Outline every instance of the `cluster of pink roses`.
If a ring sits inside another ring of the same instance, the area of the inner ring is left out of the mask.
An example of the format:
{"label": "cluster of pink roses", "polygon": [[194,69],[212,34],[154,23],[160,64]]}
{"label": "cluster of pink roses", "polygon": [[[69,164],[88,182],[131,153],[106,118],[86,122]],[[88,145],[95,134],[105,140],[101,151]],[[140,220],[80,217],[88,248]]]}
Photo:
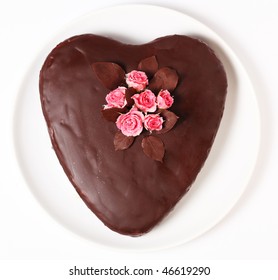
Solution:
{"label": "cluster of pink roses", "polygon": [[170,93],[167,89],[161,89],[157,96],[149,89],[147,87],[149,83],[147,75],[142,71],[133,70],[126,75],[125,79],[127,87],[121,86],[109,92],[106,97],[106,104],[103,109],[118,108],[124,108],[127,104],[126,92],[128,87],[131,87],[137,91],[131,98],[134,102],[134,104],[130,110],[126,113],[122,114],[117,118],[116,123],[117,126],[125,136],[137,136],[142,132],[144,128],[149,131],[157,131],[161,130],[164,121],[160,114],[155,112],[159,109],[167,109],[171,107],[174,100]]}

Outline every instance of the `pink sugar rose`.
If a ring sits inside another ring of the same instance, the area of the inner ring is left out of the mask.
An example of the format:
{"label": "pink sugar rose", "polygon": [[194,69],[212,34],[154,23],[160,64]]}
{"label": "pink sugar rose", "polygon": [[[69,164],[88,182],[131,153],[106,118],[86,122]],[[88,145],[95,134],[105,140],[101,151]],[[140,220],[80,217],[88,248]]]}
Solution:
{"label": "pink sugar rose", "polygon": [[163,109],[167,109],[171,107],[174,101],[173,97],[171,96],[169,91],[167,90],[161,90],[158,95],[157,98],[157,104],[158,108]]}
{"label": "pink sugar rose", "polygon": [[133,70],[127,74],[126,75],[126,82],[129,87],[132,87],[138,91],[141,91],[145,89],[148,84],[148,79],[146,74],[145,73],[145,72]]}
{"label": "pink sugar rose", "polygon": [[162,129],[163,119],[159,114],[150,114],[146,116],[145,117],[144,122],[144,126],[146,129],[150,131],[154,131],[154,130],[158,131]]}
{"label": "pink sugar rose", "polygon": [[132,98],[134,101],[137,108],[144,112],[155,112],[156,110],[157,105],[156,104],[156,97],[154,93],[150,90],[146,90],[138,94],[136,94],[132,96]]}
{"label": "pink sugar rose", "polygon": [[113,108],[123,108],[127,103],[125,96],[126,87],[119,87],[118,88],[112,91],[111,91],[107,94],[105,100],[106,98],[107,105],[105,105],[104,109]]}
{"label": "pink sugar rose", "polygon": [[141,133],[143,129],[143,125],[144,117],[143,113],[135,109],[131,109],[128,113],[124,114],[122,114],[117,118],[116,125],[121,131],[125,136],[137,136]]}

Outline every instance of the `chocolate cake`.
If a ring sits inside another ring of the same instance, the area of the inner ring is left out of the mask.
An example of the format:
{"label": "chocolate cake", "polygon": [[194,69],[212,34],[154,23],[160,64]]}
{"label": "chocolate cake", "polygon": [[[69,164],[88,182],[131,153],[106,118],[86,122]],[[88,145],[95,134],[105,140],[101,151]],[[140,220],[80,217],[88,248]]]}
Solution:
{"label": "chocolate cake", "polygon": [[46,58],[40,73],[40,95],[42,108],[54,150],[68,178],[80,196],[89,208],[107,227],[121,234],[137,236],[148,232],[164,218],[190,188],[205,162],[211,148],[223,114],[227,89],[227,79],[222,63],[205,43],[191,37],[180,35],[174,35],[163,37],[142,45],[130,45],[108,38],[91,34],[85,34],[72,37],[57,45]]}

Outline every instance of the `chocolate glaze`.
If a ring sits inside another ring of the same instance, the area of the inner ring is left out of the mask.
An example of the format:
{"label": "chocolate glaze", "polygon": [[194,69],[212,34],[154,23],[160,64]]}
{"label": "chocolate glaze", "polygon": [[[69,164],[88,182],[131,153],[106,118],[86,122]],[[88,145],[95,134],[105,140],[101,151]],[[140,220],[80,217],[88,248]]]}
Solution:
{"label": "chocolate glaze", "polygon": [[[46,120],[53,147],[66,174],[80,196],[90,209],[111,229],[122,234],[136,236],[147,232],[157,224],[175,205],[189,189],[203,165],[211,148],[223,114],[227,85],[227,80],[222,64],[206,44],[190,37],[177,35],[163,37],[143,45],[127,45],[111,39],[90,34],[73,37],[59,44],[48,56],[40,72],[40,94],[43,112]],[[178,86],[173,93],[175,101],[171,109],[179,118],[174,128],[165,134],[160,135],[165,145],[165,155],[162,163],[149,158],[142,152],[141,143],[143,135],[138,136],[130,148],[122,151],[115,151],[113,141],[117,129],[114,123],[109,122],[104,119],[101,112],[108,90],[99,81],[91,66],[95,62],[115,62],[128,72],[136,69],[140,61],[151,56],[156,56],[160,68],[167,67],[175,69],[179,76]]]}

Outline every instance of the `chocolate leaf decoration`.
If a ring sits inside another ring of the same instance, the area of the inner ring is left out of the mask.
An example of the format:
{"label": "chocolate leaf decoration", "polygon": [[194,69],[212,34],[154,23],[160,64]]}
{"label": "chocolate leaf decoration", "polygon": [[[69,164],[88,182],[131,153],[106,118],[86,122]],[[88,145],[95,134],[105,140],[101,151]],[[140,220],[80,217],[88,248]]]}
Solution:
{"label": "chocolate leaf decoration", "polygon": [[178,75],[176,71],[175,70],[168,67],[165,67],[161,68],[156,72],[154,76],[150,82],[149,89],[156,92],[160,91],[162,89],[166,89],[170,91],[172,91],[176,88],[178,81]]}
{"label": "chocolate leaf decoration", "polygon": [[116,122],[117,119],[121,113],[125,113],[126,112],[126,108],[109,108],[107,109],[103,109],[102,112],[103,116],[107,121]]}
{"label": "chocolate leaf decoration", "polygon": [[162,162],[165,152],[164,144],[162,140],[155,136],[152,135],[144,137],[141,144],[144,152],[147,156],[154,160]]}
{"label": "chocolate leaf decoration", "polygon": [[125,136],[121,131],[117,131],[114,138],[114,146],[116,151],[119,150],[124,150],[130,147],[134,141],[134,137],[130,136]]}
{"label": "chocolate leaf decoration", "polygon": [[158,68],[158,64],[157,60],[155,56],[151,56],[151,57],[146,58],[140,61],[138,66],[138,70],[143,71],[149,76],[152,76],[157,72]]}
{"label": "chocolate leaf decoration", "polygon": [[173,128],[176,123],[178,119],[178,116],[177,116],[172,112],[168,110],[159,110],[158,113],[162,116],[164,120],[163,127],[161,130],[154,132],[157,134],[162,134],[167,132]]}
{"label": "chocolate leaf decoration", "polygon": [[131,87],[130,87],[126,89],[125,94],[126,99],[127,103],[128,108],[129,107],[132,107],[133,103],[134,105],[134,101],[131,97],[135,94],[137,93],[136,89],[135,89]]}
{"label": "chocolate leaf decoration", "polygon": [[125,72],[122,68],[122,67],[115,63],[109,62],[97,62],[92,64],[92,67],[98,78],[106,88],[112,90],[124,83],[125,79]]}

